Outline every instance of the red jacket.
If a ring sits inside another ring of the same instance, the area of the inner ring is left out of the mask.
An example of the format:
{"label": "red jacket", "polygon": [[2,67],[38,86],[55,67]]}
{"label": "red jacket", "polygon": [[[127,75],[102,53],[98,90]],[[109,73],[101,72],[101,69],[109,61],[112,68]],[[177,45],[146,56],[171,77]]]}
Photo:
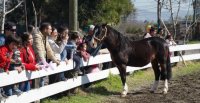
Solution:
{"label": "red jacket", "polygon": [[0,68],[5,69],[3,70],[8,71],[9,70],[11,58],[13,54],[13,51],[9,49],[9,47],[4,45],[2,46],[0,46]]}
{"label": "red jacket", "polygon": [[35,62],[36,58],[35,60],[35,54],[31,45],[30,46],[26,47],[28,48],[22,47],[20,51],[20,55],[22,62],[22,63],[25,67],[26,71],[27,70],[35,71],[36,69],[35,64],[36,66],[36,60]]}

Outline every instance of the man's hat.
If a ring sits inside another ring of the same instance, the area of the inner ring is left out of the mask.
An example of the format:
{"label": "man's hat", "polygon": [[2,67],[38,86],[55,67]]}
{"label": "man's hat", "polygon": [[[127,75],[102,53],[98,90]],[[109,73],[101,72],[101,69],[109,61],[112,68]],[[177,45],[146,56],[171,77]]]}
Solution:
{"label": "man's hat", "polygon": [[7,22],[4,26],[4,29],[7,30],[16,29],[16,27],[15,23],[11,22]]}
{"label": "man's hat", "polygon": [[93,30],[95,27],[94,25],[89,25],[89,30]]}

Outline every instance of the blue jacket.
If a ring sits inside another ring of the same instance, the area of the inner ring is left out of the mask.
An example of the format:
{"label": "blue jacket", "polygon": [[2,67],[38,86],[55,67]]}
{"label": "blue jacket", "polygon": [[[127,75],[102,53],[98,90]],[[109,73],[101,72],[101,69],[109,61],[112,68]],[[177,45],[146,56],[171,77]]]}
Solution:
{"label": "blue jacket", "polygon": [[5,35],[4,34],[0,34],[0,46],[4,45],[5,43]]}

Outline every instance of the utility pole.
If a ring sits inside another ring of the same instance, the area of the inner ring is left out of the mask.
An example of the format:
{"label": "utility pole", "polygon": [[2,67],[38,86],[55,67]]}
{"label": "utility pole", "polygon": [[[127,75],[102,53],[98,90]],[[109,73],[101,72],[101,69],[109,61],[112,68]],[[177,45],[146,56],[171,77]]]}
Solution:
{"label": "utility pole", "polygon": [[78,0],[69,0],[69,29],[73,32],[77,32],[78,30],[78,15],[77,17],[78,11]]}
{"label": "utility pole", "polygon": [[161,4],[160,0],[158,0],[157,5],[157,28],[160,28],[161,22]]}

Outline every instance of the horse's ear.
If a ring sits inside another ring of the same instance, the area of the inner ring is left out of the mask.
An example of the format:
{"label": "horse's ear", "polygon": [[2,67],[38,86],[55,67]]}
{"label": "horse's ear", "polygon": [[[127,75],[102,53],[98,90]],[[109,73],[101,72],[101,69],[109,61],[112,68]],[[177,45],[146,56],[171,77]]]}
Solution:
{"label": "horse's ear", "polygon": [[103,23],[105,24],[102,24],[102,26],[104,29],[107,25],[107,23]]}

